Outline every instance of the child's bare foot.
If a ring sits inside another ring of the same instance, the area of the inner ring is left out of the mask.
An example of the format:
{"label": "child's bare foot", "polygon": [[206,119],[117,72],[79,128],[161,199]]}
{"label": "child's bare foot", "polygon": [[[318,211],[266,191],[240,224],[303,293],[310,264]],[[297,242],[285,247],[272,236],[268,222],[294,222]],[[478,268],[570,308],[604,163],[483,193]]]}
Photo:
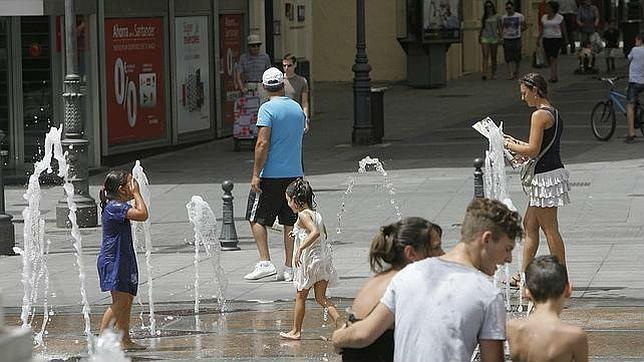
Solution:
{"label": "child's bare foot", "polygon": [[124,351],[138,351],[147,349],[147,346],[142,345],[132,342],[134,341],[128,340],[130,341],[123,341],[122,343],[122,347]]}
{"label": "child's bare foot", "polygon": [[298,342],[301,338],[301,336],[299,332],[289,331],[288,333],[282,332],[280,332],[280,337],[284,339],[293,340],[297,340]]}

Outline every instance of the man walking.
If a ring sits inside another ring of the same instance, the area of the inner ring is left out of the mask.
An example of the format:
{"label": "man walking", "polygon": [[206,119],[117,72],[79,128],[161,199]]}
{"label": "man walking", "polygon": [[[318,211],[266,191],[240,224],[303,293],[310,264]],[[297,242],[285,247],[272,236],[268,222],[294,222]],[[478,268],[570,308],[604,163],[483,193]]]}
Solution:
{"label": "man walking", "polygon": [[624,141],[627,143],[631,143],[635,142],[636,135],[634,126],[635,122],[635,106],[638,101],[640,93],[644,91],[644,32],[637,35],[635,41],[635,45],[628,54],[629,66],[629,83],[627,93],[627,114],[628,132]]}
{"label": "man walking", "polygon": [[497,265],[511,262],[515,240],[523,235],[519,213],[510,210],[499,201],[487,199],[475,199],[468,205],[461,230],[461,240],[451,251],[440,257],[430,258],[408,265],[393,278],[379,304],[367,318],[350,326],[335,331],[332,338],[336,351],[345,347],[362,348],[370,344],[395,322],[395,361],[401,362],[430,360],[435,361],[469,361],[477,344],[480,344],[481,362],[504,361],[503,342],[505,338],[505,324],[506,314],[502,295],[489,279],[495,273]]}
{"label": "man walking", "polygon": [[263,72],[262,84],[270,100],[260,106],[257,123],[258,134],[254,157],[254,164],[246,217],[251,224],[251,229],[259,251],[259,261],[252,272],[243,277],[248,280],[255,280],[278,274],[277,270],[271,261],[269,252],[267,227],[272,225],[277,217],[283,228],[283,236],[285,251],[285,267],[277,278],[292,281],[292,266],[293,240],[289,234],[298,217],[288,205],[285,195],[286,188],[295,179],[303,176],[301,156],[302,140],[305,124],[305,116],[300,105],[284,95],[284,74],[276,68],[272,67]]}
{"label": "man walking", "polygon": [[260,51],[262,43],[258,35],[252,34],[247,37],[248,49],[248,53],[243,53],[240,57],[236,67],[235,76],[235,86],[242,91],[243,97],[249,94],[260,97],[262,103],[268,99],[266,93],[261,85],[262,76],[263,72],[271,66],[271,62],[270,58],[267,54]]}
{"label": "man walking", "polygon": [[514,4],[512,1],[506,1],[506,14],[501,17],[503,40],[504,56],[508,72],[508,79],[515,79],[518,77],[520,64],[522,55],[521,38],[522,33],[527,28],[524,15],[515,11]]}
{"label": "man walking", "polygon": [[285,95],[300,104],[306,116],[306,124],[305,133],[307,132],[310,125],[309,102],[309,88],[307,79],[295,73],[297,66],[297,60],[295,56],[290,53],[288,53],[282,57],[282,65],[285,76],[284,85]]}

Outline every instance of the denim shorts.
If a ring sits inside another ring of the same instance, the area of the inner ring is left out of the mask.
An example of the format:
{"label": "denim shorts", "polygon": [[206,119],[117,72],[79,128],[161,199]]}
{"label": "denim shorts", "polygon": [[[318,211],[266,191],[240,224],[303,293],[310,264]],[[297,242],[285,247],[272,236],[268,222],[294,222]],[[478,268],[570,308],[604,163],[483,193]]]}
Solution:
{"label": "denim shorts", "polygon": [[627,91],[627,99],[629,104],[634,104],[638,101],[639,95],[640,93],[644,91],[644,84],[629,82],[628,88]]}

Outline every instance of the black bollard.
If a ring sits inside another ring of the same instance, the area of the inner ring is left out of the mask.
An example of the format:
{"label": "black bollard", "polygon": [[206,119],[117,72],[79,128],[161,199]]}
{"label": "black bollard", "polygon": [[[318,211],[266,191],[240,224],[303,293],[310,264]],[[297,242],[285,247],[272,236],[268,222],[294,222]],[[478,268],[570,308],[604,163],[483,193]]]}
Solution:
{"label": "black bollard", "polygon": [[222,198],[223,202],[222,221],[221,233],[219,239],[222,251],[228,251],[241,250],[238,246],[238,239],[235,226],[234,217],[234,210],[232,190],[234,186],[232,181],[227,180],[222,183],[222,187],[224,194]]}
{"label": "black bollard", "polygon": [[474,198],[484,198],[485,196],[484,192],[483,173],[482,168],[484,161],[480,158],[476,158],[473,163],[475,169],[474,174]]}
{"label": "black bollard", "polygon": [[[12,222],[12,216],[5,213],[5,197],[4,188],[3,169],[4,165],[3,156],[0,152],[0,255],[15,255],[13,248],[15,245],[15,241],[14,226]],[[0,146],[5,138],[5,133],[0,129]]]}

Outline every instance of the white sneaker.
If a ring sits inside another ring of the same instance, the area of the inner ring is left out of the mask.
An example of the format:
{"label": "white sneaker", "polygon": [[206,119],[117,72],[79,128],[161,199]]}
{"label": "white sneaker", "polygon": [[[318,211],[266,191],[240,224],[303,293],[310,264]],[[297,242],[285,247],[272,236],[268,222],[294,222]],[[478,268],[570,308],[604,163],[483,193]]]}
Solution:
{"label": "white sneaker", "polygon": [[276,269],[272,262],[268,261],[260,261],[255,265],[255,269],[250,273],[244,276],[244,279],[249,280],[257,280],[266,277],[271,276],[276,274]]}
{"label": "white sneaker", "polygon": [[283,273],[283,275],[284,281],[288,282],[292,282],[293,280],[293,271],[292,267],[285,267]]}

